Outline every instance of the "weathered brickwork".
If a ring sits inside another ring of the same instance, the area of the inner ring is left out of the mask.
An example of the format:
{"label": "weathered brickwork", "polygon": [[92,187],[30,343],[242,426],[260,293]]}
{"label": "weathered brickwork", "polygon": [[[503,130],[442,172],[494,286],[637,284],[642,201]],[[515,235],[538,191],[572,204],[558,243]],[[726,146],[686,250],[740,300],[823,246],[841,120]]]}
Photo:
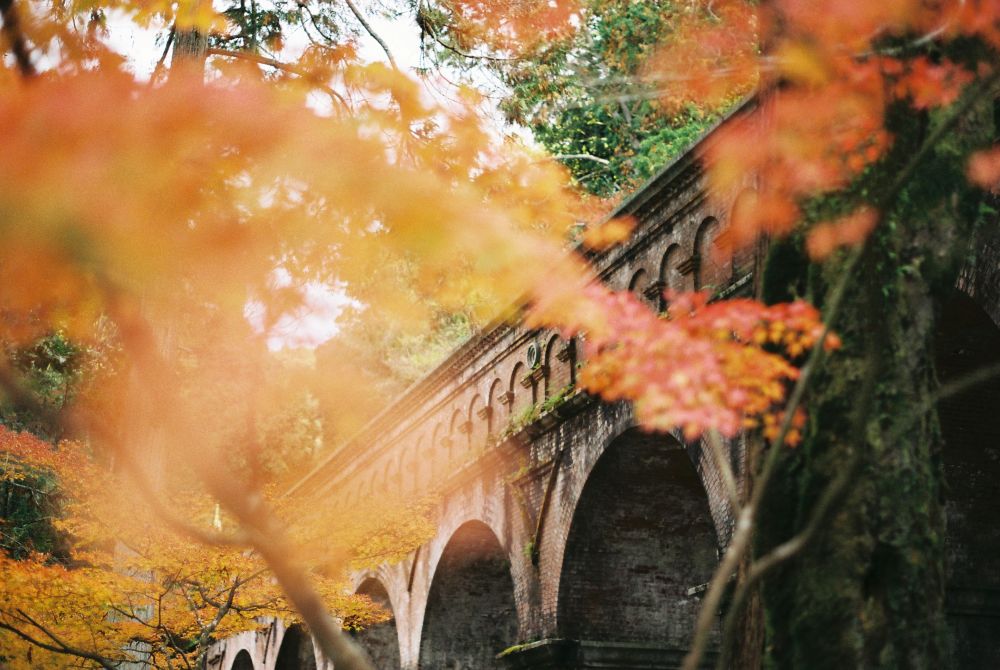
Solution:
{"label": "weathered brickwork", "polygon": [[[954,668],[1000,667],[1000,525],[996,516],[1000,507],[1000,434],[997,422],[1000,415],[1000,379],[995,379],[943,400],[940,407],[941,428],[945,443],[943,455],[946,481],[947,546],[949,587],[946,604],[953,635]],[[1000,363],[1000,331],[982,309],[971,299],[957,292],[942,312],[942,326],[936,346],[938,374],[944,383]]]}
{"label": "weathered brickwork", "polygon": [[[581,353],[575,343],[513,323],[497,323],[460,348],[298,485],[332,504],[353,504],[392,488],[419,495],[435,489],[441,496],[435,537],[404,562],[354,576],[355,588],[387,606],[394,621],[358,636],[381,668],[671,668],[679,666],[700,601],[699,586],[708,580],[731,535],[733,518],[717,469],[698,443],[684,443],[678,435],[645,435],[638,432],[628,404],[605,404],[571,390]],[[1000,662],[979,665],[1000,638],[1000,526],[994,520],[1000,474],[1000,388],[995,384],[955,397],[944,406],[945,464],[949,481],[949,603],[959,667],[1000,667]],[[707,200],[702,170],[689,152],[620,207],[639,222],[630,242],[591,259],[601,280],[662,307],[661,291],[707,288],[725,296],[752,295],[757,290],[759,254],[751,248],[720,264],[710,252],[728,224],[731,204]],[[983,365],[1000,350],[1000,252],[1000,244],[984,242],[978,265],[965,271],[960,288],[975,301],[959,295],[941,338],[941,378]],[[294,638],[277,621],[260,636],[242,635],[221,644],[210,668],[230,670],[245,651],[256,670],[274,670],[281,647]],[[728,446],[734,469],[742,477],[745,451],[739,439]],[[309,658],[295,639],[297,658]],[[316,670],[330,670],[317,658]]]}
{"label": "weathered brickwork", "polygon": [[419,667],[428,669],[447,668],[501,668],[496,658],[497,652],[507,646],[517,636],[517,617],[514,599],[514,588],[506,553],[489,527],[476,520],[462,525],[450,540],[439,562],[427,601],[420,644]]}
{"label": "weathered brickwork", "polygon": [[654,643],[686,650],[699,606],[698,588],[709,580],[718,559],[716,535],[705,496],[697,474],[682,446],[672,439],[631,430],[616,438],[590,473],[575,512],[563,560],[557,620],[561,638]]}

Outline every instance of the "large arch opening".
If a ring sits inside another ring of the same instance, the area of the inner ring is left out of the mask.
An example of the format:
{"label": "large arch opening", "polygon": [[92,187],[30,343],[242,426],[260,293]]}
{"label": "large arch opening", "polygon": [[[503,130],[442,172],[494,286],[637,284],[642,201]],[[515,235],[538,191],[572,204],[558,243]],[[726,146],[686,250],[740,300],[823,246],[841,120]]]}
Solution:
{"label": "large arch opening", "polygon": [[[1000,524],[996,523],[997,502],[1000,498],[1000,403],[1000,378],[994,377],[961,393],[942,399],[938,406],[940,424],[944,441],[943,460],[945,483],[947,595],[946,608],[951,636],[954,668],[1000,667],[1000,558]],[[979,305],[967,296],[956,291],[942,308],[936,342],[936,365],[940,382],[945,385],[1000,363],[1000,331]]]}
{"label": "large arch opening", "polygon": [[356,641],[368,652],[377,670],[399,670],[400,666],[399,640],[392,606],[387,592],[383,585],[375,578],[367,578],[357,590],[357,594],[366,596],[393,615],[389,620],[366,628],[354,634]]}
{"label": "large arch opening", "polygon": [[312,640],[310,636],[300,624],[294,624],[287,629],[279,649],[275,666],[275,670],[317,670]]}
{"label": "large arch opening", "polygon": [[494,656],[517,641],[517,618],[514,597],[514,586],[507,556],[491,529],[482,522],[473,521],[460,526],[448,543],[436,568],[427,601],[421,638],[419,668],[428,670],[469,669],[483,670],[503,667]]}
{"label": "large arch opening", "polygon": [[699,587],[710,580],[718,559],[716,535],[705,490],[684,448],[669,436],[645,434],[633,428],[615,439],[593,467],[576,506],[564,554],[559,590],[558,625],[561,637],[600,642],[627,654],[630,644],[662,650],[647,667],[670,667],[688,647],[700,605]]}
{"label": "large arch opening", "polygon": [[231,670],[254,670],[252,659],[248,651],[244,650],[241,650],[234,660]]}

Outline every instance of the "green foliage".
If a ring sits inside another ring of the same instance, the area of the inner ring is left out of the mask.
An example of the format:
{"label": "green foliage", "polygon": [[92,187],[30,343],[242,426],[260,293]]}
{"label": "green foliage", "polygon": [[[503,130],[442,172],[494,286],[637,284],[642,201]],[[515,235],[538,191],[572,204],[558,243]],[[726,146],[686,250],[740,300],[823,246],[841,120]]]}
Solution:
{"label": "green foliage", "polygon": [[45,553],[59,559],[66,558],[65,539],[55,529],[52,522],[59,509],[59,504],[55,479],[50,473],[38,472],[16,481],[6,480],[0,482],[0,548],[13,558],[22,559],[34,553]]}
{"label": "green foliage", "polygon": [[[76,397],[87,390],[90,378],[105,371],[110,371],[114,363],[112,359],[115,346],[110,335],[103,343],[83,345],[70,341],[65,335],[57,332],[42,338],[27,347],[5,347],[7,358],[36,402],[49,411],[59,412],[71,405]],[[36,412],[4,400],[0,405],[0,423],[16,431],[29,431],[46,440],[54,441],[59,438],[58,430]]]}
{"label": "green foliage", "polygon": [[656,84],[642,81],[642,69],[658,43],[669,39],[676,13],[672,3],[588,0],[584,5],[585,27],[566,40],[550,44],[530,58],[498,66],[512,93],[501,105],[510,121],[528,126],[542,146],[557,156],[583,155],[588,157],[563,159],[581,187],[604,198],[633,189],[682,152],[718,118],[721,110],[690,107],[677,114],[667,114],[658,101],[660,90]]}
{"label": "green foliage", "polygon": [[[84,345],[71,341],[63,333],[55,332],[27,346],[20,347],[6,346],[5,353],[10,365],[16,370],[32,398],[47,411],[58,413],[67,409],[83,394],[87,393],[95,379],[105,374],[113,374],[116,367],[115,354],[117,350],[114,338],[109,332],[101,342]],[[50,472],[38,471],[16,480],[4,479],[0,485],[0,549],[16,558],[23,558],[34,552],[48,553],[58,559],[65,558],[65,540],[55,529],[52,522],[59,510],[58,484]],[[0,404],[0,423],[13,430],[30,432],[45,440],[56,442],[61,436],[61,431],[46,417],[33,410],[4,399]]]}

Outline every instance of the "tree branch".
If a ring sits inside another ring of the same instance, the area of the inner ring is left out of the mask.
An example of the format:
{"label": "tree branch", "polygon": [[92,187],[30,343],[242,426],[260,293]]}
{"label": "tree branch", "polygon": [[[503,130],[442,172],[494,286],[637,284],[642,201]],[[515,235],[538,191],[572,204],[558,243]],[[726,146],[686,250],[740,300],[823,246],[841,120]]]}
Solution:
{"label": "tree branch", "polygon": [[357,6],[352,0],[344,0],[356,18],[361,24],[365,30],[381,47],[385,53],[393,69],[400,70],[387,44],[378,34],[366,19]]}
{"label": "tree branch", "polygon": [[321,89],[342,106],[347,111],[351,111],[347,101],[337,92],[327,85],[315,80],[315,75],[307,70],[271,58],[248,52],[214,48],[208,48],[205,54],[209,56],[220,56],[251,61],[299,76]]}
{"label": "tree branch", "polygon": [[18,614],[52,640],[54,644],[47,643],[6,622],[0,621],[0,628],[8,631],[37,647],[58,654],[72,656],[82,659],[93,661],[106,670],[118,670],[119,664],[98,654],[85,651],[66,644],[45,627],[36,622],[18,608]]}
{"label": "tree branch", "polygon": [[604,165],[610,165],[610,160],[585,153],[579,153],[577,154],[556,154],[549,157],[553,160],[589,160]]}
{"label": "tree branch", "polygon": [[34,77],[37,73],[30,56],[30,49],[21,29],[20,15],[14,4],[14,0],[0,0],[0,17],[4,21],[0,33],[6,37],[21,75],[26,78]]}

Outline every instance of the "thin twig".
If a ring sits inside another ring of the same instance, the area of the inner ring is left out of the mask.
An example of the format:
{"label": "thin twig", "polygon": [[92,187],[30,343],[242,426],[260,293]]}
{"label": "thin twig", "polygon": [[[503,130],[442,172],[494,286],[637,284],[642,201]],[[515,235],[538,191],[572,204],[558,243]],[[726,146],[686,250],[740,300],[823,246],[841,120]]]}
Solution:
{"label": "thin twig", "polygon": [[344,0],[356,18],[361,24],[365,30],[381,47],[385,53],[393,69],[400,70],[387,44],[368,22],[360,10],[352,0]]}

